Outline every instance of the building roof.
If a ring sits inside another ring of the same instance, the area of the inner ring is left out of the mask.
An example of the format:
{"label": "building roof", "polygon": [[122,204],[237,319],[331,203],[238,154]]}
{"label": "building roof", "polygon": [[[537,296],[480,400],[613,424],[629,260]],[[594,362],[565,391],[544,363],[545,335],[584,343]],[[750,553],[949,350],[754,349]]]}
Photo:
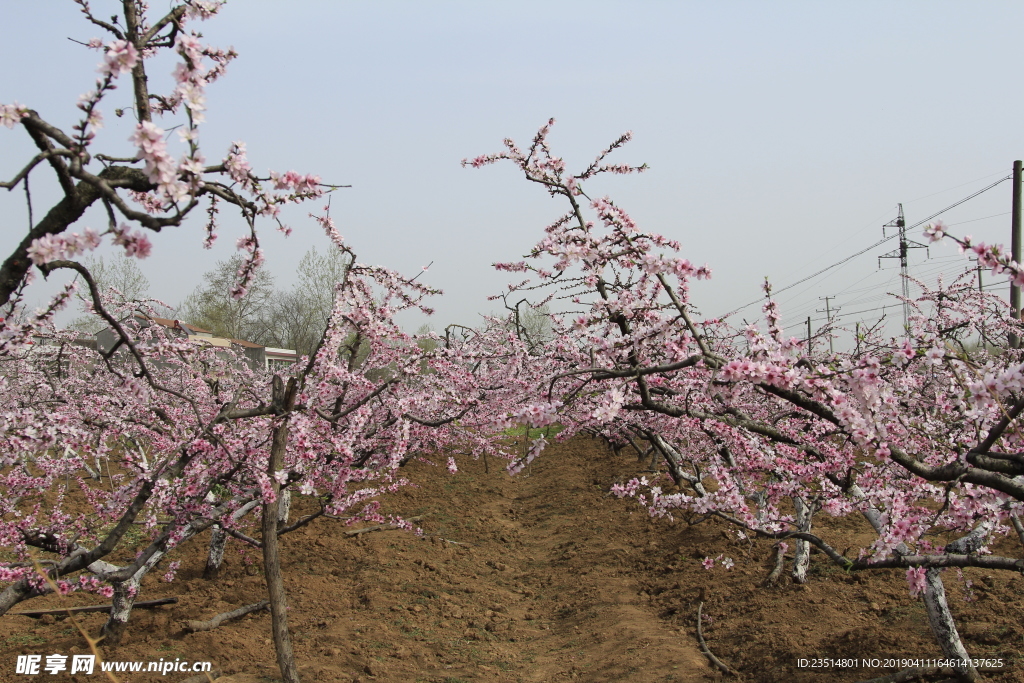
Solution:
{"label": "building roof", "polygon": [[232,343],[231,340],[217,337],[195,337],[189,341],[191,341],[200,344],[208,345],[223,348],[230,348]]}
{"label": "building roof", "polygon": [[194,325],[176,320],[152,316],[148,316],[144,318],[162,326],[174,329],[183,329],[188,332],[192,332],[212,335],[213,333],[209,330],[204,329]]}
{"label": "building roof", "polygon": [[188,335],[203,335],[195,340],[219,347],[225,347],[236,344],[244,348],[259,349],[265,349],[267,353],[279,357],[298,358],[297,352],[291,349],[269,348],[259,344],[245,340],[232,338],[228,339],[215,336],[212,331],[181,321],[147,315],[144,319],[167,328],[184,330]]}

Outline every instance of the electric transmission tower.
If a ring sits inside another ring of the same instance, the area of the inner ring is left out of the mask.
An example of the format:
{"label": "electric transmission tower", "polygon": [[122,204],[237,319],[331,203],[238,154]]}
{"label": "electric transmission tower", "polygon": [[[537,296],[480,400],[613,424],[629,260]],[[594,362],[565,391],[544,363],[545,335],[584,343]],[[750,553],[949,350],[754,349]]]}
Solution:
{"label": "electric transmission tower", "polygon": [[908,253],[909,249],[918,248],[924,248],[928,249],[928,245],[922,244],[908,239],[906,235],[906,222],[904,217],[902,204],[900,202],[898,217],[883,226],[883,236],[887,237],[885,228],[894,228],[898,229],[899,243],[898,249],[878,257],[879,261],[879,268],[881,268],[881,259],[890,258],[900,258],[901,287],[904,330],[909,332],[909,322],[910,306],[908,302],[910,295],[909,278]]}

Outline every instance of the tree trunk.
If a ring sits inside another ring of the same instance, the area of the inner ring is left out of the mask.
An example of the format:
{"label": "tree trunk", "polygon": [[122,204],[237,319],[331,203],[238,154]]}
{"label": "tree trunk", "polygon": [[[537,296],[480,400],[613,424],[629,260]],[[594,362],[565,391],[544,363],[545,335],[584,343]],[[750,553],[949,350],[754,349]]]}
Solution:
{"label": "tree trunk", "polygon": [[[204,570],[203,578],[209,580],[216,579],[220,573],[228,535],[220,524],[215,524],[212,529],[207,561]],[[254,500],[247,503],[232,513],[230,517],[232,522],[239,520],[258,505],[258,501]]]}
{"label": "tree trunk", "polygon": [[941,576],[942,569],[932,568],[926,570],[924,600],[931,628],[946,658],[968,661],[966,666],[953,667],[961,681],[976,681],[980,679],[976,669],[969,664],[969,656],[964,648],[948,605]]}
{"label": "tree trunk", "polygon": [[219,524],[212,527],[207,561],[204,570],[203,578],[207,580],[212,580],[218,577],[223,560],[224,553],[226,548],[227,534]]}
{"label": "tree trunk", "polygon": [[114,592],[113,603],[108,619],[101,631],[104,636],[104,645],[111,646],[119,645],[126,631],[129,618],[136,600],[139,594],[142,579],[166,554],[162,551],[157,551],[130,577],[123,581],[113,583]]}
{"label": "tree trunk", "polygon": [[[804,540],[796,539],[795,550],[795,556],[792,573],[793,581],[798,584],[803,584],[807,582],[807,573],[810,556],[810,543]],[[812,525],[813,509],[798,496],[794,496],[793,500],[796,512],[796,520],[798,531],[809,533]]]}
{"label": "tree trunk", "polygon": [[684,460],[680,452],[658,434],[653,432],[648,432],[644,434],[656,450],[663,456],[671,476],[677,485],[681,486],[683,482],[688,483],[699,496],[705,496],[706,492],[700,478],[684,469]]}
{"label": "tree trunk", "polygon": [[282,525],[286,525],[290,515],[291,491],[290,489],[285,489],[280,496],[280,503],[278,513],[278,522]]}
{"label": "tree trunk", "polygon": [[[281,568],[279,552],[278,522],[281,498],[281,486],[274,475],[283,467],[289,434],[289,426],[286,416],[274,430],[267,471],[272,493],[272,500],[264,500],[262,519],[262,534],[264,567],[271,613],[273,637],[279,666],[284,683],[300,683],[289,633],[287,615],[287,601]],[[288,390],[284,389],[280,376],[274,376],[274,405],[283,412],[291,408],[295,391],[294,378],[289,381]]]}
{"label": "tree trunk", "polygon": [[140,581],[136,580],[138,573],[126,581],[114,583],[114,589],[113,604],[107,621],[101,631],[104,636],[104,645],[113,647],[120,644],[127,628],[127,624],[136,598],[139,590]]}

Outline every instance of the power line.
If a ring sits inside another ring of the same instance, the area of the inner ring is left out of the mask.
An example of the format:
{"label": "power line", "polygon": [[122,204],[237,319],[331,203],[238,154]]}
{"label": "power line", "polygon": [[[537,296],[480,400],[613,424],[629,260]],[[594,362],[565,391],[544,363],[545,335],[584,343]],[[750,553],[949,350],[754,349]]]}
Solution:
{"label": "power line", "polygon": [[[936,257],[914,273],[914,279],[923,282],[927,285],[936,281],[938,277],[956,278],[975,269],[959,255]],[[876,276],[882,271],[875,271],[840,291],[836,296],[846,293],[860,295],[851,300],[845,301],[843,305],[849,308],[855,306],[884,301],[892,296],[892,292],[886,291],[892,284],[896,274],[894,269],[887,281],[853,290],[850,288],[869,277]],[[810,302],[787,311],[780,323],[785,328],[801,323],[806,319],[806,312],[817,304]],[[898,303],[890,303],[879,307],[843,313],[836,317],[846,321],[850,316],[902,305]],[[985,286],[985,290],[999,286],[1009,286],[999,283]],[[821,322],[823,319],[812,316],[812,322]]]}
{"label": "power line", "polygon": [[998,171],[980,178],[960,184],[956,186],[950,187],[916,199],[910,200],[908,204],[912,203],[944,193],[968,185],[990,178],[1002,172],[1003,171]]}
{"label": "power line", "polygon": [[[772,292],[776,296],[781,293],[815,278],[824,273],[848,262],[859,256],[875,249],[885,243],[896,238],[899,234],[893,234],[892,236],[886,237],[859,251],[787,286]],[[1013,176],[1008,175],[972,194],[950,205],[905,229],[911,230],[924,224],[936,217],[968,201],[997,186]],[[724,319],[750,306],[761,302],[764,298],[760,297],[731,311],[719,318]]]}
{"label": "power line", "polygon": [[960,221],[956,223],[949,224],[949,226],[960,225],[985,220],[996,217],[1000,217],[1010,215],[1011,212],[1004,212],[1001,213],[979,218],[964,221]]}
{"label": "power line", "polygon": [[[855,315],[893,308],[899,307],[903,304],[897,302],[872,308],[853,311],[840,315],[834,317],[834,319],[845,319]],[[1007,288],[1010,286],[1008,282],[996,282],[983,285],[982,289],[986,291],[993,289]],[[812,318],[813,323],[825,320],[825,318]]]}

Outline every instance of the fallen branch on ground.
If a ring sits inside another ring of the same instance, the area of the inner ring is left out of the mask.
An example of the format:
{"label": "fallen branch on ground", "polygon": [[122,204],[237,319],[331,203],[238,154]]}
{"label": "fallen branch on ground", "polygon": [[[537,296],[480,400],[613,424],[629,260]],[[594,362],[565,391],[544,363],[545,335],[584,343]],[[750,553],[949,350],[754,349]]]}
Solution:
{"label": "fallen branch on ground", "polygon": [[708,647],[703,637],[702,630],[702,612],[703,602],[700,602],[697,611],[697,623],[696,632],[699,645],[702,651],[714,665],[724,673],[728,675],[739,676],[737,672],[725,664],[714,655]]}
{"label": "fallen branch on ground", "polygon": [[[114,606],[111,604],[97,605],[30,611],[7,613],[13,615],[27,616],[33,618],[37,618],[47,615],[62,615],[71,612],[95,612],[108,611]],[[178,597],[160,599],[147,601],[142,601],[134,603],[134,608],[150,608],[163,605],[177,603]]]}
{"label": "fallen branch on ground", "polygon": [[[352,537],[361,534],[376,531],[391,530],[403,528],[390,523],[385,523],[348,531],[344,532],[346,536]],[[413,517],[406,520],[409,522],[419,522],[424,516],[420,516]]]}
{"label": "fallen branch on ground", "polygon": [[265,609],[269,606],[269,601],[265,600],[260,602],[244,606],[231,611],[219,614],[207,621],[191,620],[185,622],[184,629],[189,632],[207,631],[215,628],[224,622],[244,616],[249,613]]}

